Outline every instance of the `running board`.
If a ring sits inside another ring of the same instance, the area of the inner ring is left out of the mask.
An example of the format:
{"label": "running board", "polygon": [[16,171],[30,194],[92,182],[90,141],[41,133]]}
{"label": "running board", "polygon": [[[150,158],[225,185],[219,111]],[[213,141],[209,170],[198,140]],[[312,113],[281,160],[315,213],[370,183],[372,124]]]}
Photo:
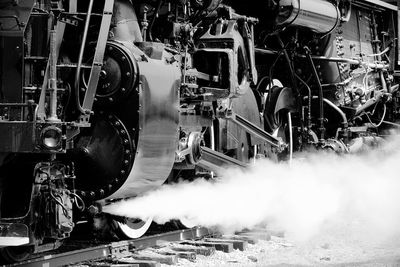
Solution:
{"label": "running board", "polygon": [[207,147],[201,146],[201,158],[198,163],[198,166],[217,173],[221,173],[228,167],[235,167],[246,168],[248,165],[242,162],[231,157],[227,156],[224,154],[213,150]]}
{"label": "running board", "polygon": [[278,151],[276,152],[281,152],[285,149],[287,145],[284,143],[280,137],[275,137],[249,121],[241,116],[230,110],[226,113],[224,118],[234,123],[243,128],[249,133],[258,137],[272,146]]}

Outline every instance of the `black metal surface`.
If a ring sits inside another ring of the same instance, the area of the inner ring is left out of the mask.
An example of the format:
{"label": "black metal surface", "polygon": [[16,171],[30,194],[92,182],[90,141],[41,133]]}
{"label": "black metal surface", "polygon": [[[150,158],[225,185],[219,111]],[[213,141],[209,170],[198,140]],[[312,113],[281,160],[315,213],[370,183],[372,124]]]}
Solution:
{"label": "black metal surface", "polygon": [[2,121],[0,124],[0,152],[33,152],[35,148],[35,129],[36,127],[34,122],[10,122]]}
{"label": "black metal surface", "polygon": [[76,163],[76,171],[77,179],[76,186],[80,195],[93,200],[103,198],[109,195],[121,186],[126,179],[132,166],[135,147],[129,134],[124,124],[116,116],[108,114],[93,117],[92,126],[90,130],[82,133],[77,142],[78,149],[73,150],[69,155]]}

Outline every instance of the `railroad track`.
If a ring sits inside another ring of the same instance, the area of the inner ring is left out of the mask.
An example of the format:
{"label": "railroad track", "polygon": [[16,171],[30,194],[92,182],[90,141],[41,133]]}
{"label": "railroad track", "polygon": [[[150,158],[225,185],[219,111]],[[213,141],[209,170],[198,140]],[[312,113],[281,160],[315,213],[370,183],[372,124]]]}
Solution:
{"label": "railroad track", "polygon": [[75,241],[73,245],[65,246],[62,252],[38,256],[17,264],[5,265],[8,266],[22,266],[43,267],[66,266],[95,266],[100,267],[141,266],[159,266],[161,264],[176,265],[181,258],[191,261],[195,261],[197,255],[210,256],[217,250],[228,253],[237,249],[242,251],[246,249],[248,243],[252,244],[256,243],[258,239],[268,240],[270,237],[268,233],[252,232],[244,232],[234,235],[224,236],[219,233],[203,227],[195,227],[195,228],[173,231],[144,237],[139,239],[107,243],[99,244],[94,244],[87,241]]}

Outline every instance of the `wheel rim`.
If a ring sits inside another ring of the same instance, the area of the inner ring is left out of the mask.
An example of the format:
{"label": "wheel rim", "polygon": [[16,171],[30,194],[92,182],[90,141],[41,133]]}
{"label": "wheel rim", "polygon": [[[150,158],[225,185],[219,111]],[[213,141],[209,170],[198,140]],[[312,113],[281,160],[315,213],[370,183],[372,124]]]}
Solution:
{"label": "wheel rim", "polygon": [[[289,160],[289,164],[291,163],[293,156],[293,139],[292,122],[292,118],[291,113],[292,112],[288,111],[285,113],[283,113],[278,116],[279,120],[279,126],[273,130],[271,134],[272,136],[281,138],[283,142],[288,144],[288,148],[283,151],[279,153],[272,153],[270,156],[273,160],[278,161],[285,160]],[[286,116],[283,115],[286,114]],[[282,118],[285,117],[285,119]]]}
{"label": "wheel rim", "polygon": [[148,218],[150,219],[144,220],[128,219],[127,221],[123,223],[121,222],[117,222],[117,224],[121,234],[123,237],[132,239],[134,238],[138,238],[142,236],[146,233],[150,226],[152,222],[152,218]]}

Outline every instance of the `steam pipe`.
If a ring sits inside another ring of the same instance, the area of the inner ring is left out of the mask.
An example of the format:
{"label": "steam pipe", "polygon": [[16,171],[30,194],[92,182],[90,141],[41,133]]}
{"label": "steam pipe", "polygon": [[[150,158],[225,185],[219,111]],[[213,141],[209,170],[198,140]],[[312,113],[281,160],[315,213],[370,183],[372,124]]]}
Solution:
{"label": "steam pipe", "polygon": [[161,10],[162,1],[164,0],[158,0],[157,7],[155,11],[154,10],[154,14],[149,26],[148,31],[150,41],[153,41],[152,31],[156,18],[158,15],[160,8]]}
{"label": "steam pipe", "polygon": [[348,122],[347,118],[345,114],[342,110],[329,100],[325,98],[322,100],[331,107],[336,111],[337,111],[342,118],[343,123],[344,127],[344,128],[348,128]]}
{"label": "steam pipe", "polygon": [[320,129],[319,127],[320,133],[320,139],[324,139],[324,134],[325,130],[324,123],[324,118],[323,99],[323,91],[321,83],[316,69],[312,58],[310,54],[310,49],[307,47],[305,47],[305,52],[311,66],[313,74],[317,83],[318,89],[318,95],[320,116],[318,117]]}
{"label": "steam pipe", "polygon": [[[353,65],[360,65],[365,63],[367,67],[371,68],[372,69],[385,69],[389,68],[389,64],[377,63],[366,63],[359,60],[346,58],[333,57],[319,56],[311,55],[311,59],[315,60],[342,63],[347,63]],[[255,48],[256,53],[267,55],[274,55],[278,54],[278,52],[273,50],[267,49]],[[303,58],[307,58],[307,56],[306,55],[296,54],[296,57]]]}
{"label": "steam pipe", "polygon": [[383,93],[380,91],[378,91],[374,97],[370,99],[364,104],[360,107],[356,109],[355,116],[359,115],[360,114],[365,110],[378,102],[383,97]]}
{"label": "steam pipe", "polygon": [[297,78],[307,89],[308,91],[308,106],[307,123],[308,124],[307,126],[308,130],[310,130],[312,126],[311,121],[311,111],[312,93],[311,88],[309,87],[307,83],[296,74],[295,74]]}
{"label": "steam pipe", "polygon": [[277,37],[280,45],[283,50],[284,55],[288,65],[290,72],[290,76],[292,81],[293,87],[294,88],[296,92],[296,96],[300,96],[299,95],[298,89],[296,85],[295,72],[291,63],[291,61],[283,43],[279,35]]}

